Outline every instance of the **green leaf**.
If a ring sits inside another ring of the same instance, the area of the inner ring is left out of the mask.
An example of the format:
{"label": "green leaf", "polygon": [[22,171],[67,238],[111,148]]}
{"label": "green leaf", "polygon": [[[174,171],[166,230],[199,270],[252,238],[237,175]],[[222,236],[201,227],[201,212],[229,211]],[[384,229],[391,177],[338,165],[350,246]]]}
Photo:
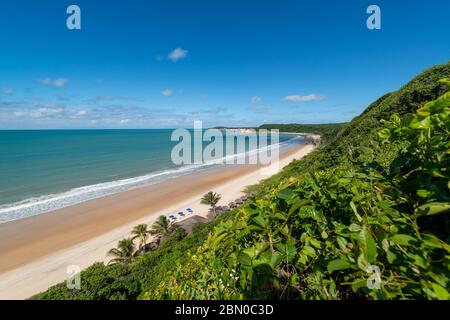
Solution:
{"label": "green leaf", "polygon": [[440,248],[446,250],[449,254],[450,252],[450,245],[449,245],[432,234],[428,233],[424,233],[423,235],[422,233],[423,240],[425,245],[430,248]]}
{"label": "green leaf", "polygon": [[287,221],[287,215],[284,213],[280,212],[276,212],[274,216],[276,218],[280,220]]}
{"label": "green leaf", "polygon": [[353,291],[356,292],[360,289],[363,288],[367,288],[367,279],[363,278],[359,279],[358,279],[352,282],[351,285]]}
{"label": "green leaf", "polygon": [[369,263],[371,263],[375,261],[377,254],[377,249],[375,241],[372,236],[367,230],[364,229],[360,231],[359,236],[359,240],[358,238],[360,248],[361,248],[364,254],[365,260]]}
{"label": "green leaf", "polygon": [[253,217],[251,218],[256,224],[262,228],[265,228],[266,227],[266,223],[264,219],[261,215],[257,215],[259,216]]}
{"label": "green leaf", "polygon": [[448,92],[439,97],[434,101],[430,102],[431,104],[432,102],[432,109],[434,113],[438,113],[442,112],[445,108],[450,106],[450,92]]}
{"label": "green leaf", "polygon": [[387,250],[386,254],[388,262],[392,264],[396,259],[397,258],[396,254],[395,254],[389,250]]}
{"label": "green leaf", "polygon": [[427,268],[426,263],[424,259],[424,258],[419,255],[415,254],[412,254],[408,253],[407,256],[413,260],[413,265],[416,266],[423,268]]}
{"label": "green leaf", "polygon": [[425,117],[430,116],[431,113],[430,110],[429,106],[425,105],[424,107],[418,109],[416,112],[419,116]]}
{"label": "green leaf", "polygon": [[301,253],[300,253],[298,258],[297,263],[301,265],[301,267],[307,263],[309,259],[309,257]]}
{"label": "green leaf", "polygon": [[341,259],[336,259],[329,262],[327,266],[327,269],[329,273],[340,270],[344,270],[352,267],[352,265],[349,261],[339,258]]}
{"label": "green leaf", "polygon": [[358,214],[356,206],[354,202],[352,201],[350,201],[350,206],[357,218],[360,223],[362,220],[361,216]]}
{"label": "green leaf", "polygon": [[291,198],[294,194],[294,193],[291,188],[287,188],[280,191],[277,196],[280,199],[287,200]]}
{"label": "green leaf", "polygon": [[353,232],[357,232],[361,230],[361,226],[357,224],[353,223],[349,226],[349,230]]}
{"label": "green leaf", "polygon": [[291,276],[290,281],[291,285],[294,286],[297,284],[298,279],[298,275],[299,274],[295,273]]}
{"label": "green leaf", "polygon": [[439,285],[435,283],[432,283],[432,287],[434,292],[439,300],[448,300],[450,299],[450,295],[447,291],[446,289]]}
{"label": "green leaf", "polygon": [[430,117],[425,117],[423,120],[419,121],[413,121],[410,125],[411,128],[416,129],[429,129],[431,125],[431,122]]}
{"label": "green leaf", "polygon": [[252,247],[253,248],[248,248],[243,250],[240,254],[238,258],[239,261],[242,265],[247,266],[251,266],[253,258],[255,258],[257,254],[257,250],[256,249]]}
{"label": "green leaf", "polygon": [[385,128],[383,129],[378,132],[378,136],[383,139],[389,139],[389,138],[391,135],[391,133],[389,129]]}
{"label": "green leaf", "polygon": [[348,241],[345,238],[338,236],[336,239],[341,250],[345,249],[347,246]]}
{"label": "green leaf", "polygon": [[405,234],[395,234],[391,239],[393,242],[399,245],[407,246],[411,245],[411,242],[416,242],[416,238],[413,237]]}
{"label": "green leaf", "polygon": [[311,245],[316,248],[320,249],[321,247],[321,242],[315,239],[311,239],[310,242]]}
{"label": "green leaf", "polygon": [[316,256],[316,252],[314,248],[310,246],[306,246],[300,251],[304,254],[311,257],[315,257]]}
{"label": "green leaf", "polygon": [[286,235],[284,236],[289,236],[290,232],[290,230],[288,226],[289,225],[284,225],[284,226],[281,230],[282,234]]}
{"label": "green leaf", "polygon": [[430,191],[425,189],[420,189],[419,191],[418,189],[416,193],[419,197],[424,198],[428,198],[433,195],[433,192]]}
{"label": "green leaf", "polygon": [[213,247],[217,247],[228,234],[226,233],[221,233],[223,234],[219,234],[219,235],[214,237],[212,241],[212,245]]}
{"label": "green leaf", "polygon": [[275,244],[275,247],[283,254],[287,256],[289,260],[292,260],[295,256],[297,252],[297,250],[295,246],[295,240],[291,240],[293,239],[289,240],[285,243],[279,243]]}
{"label": "green leaf", "polygon": [[450,210],[450,203],[432,202],[433,203],[428,203],[421,206],[416,209],[416,212],[421,215],[432,215],[444,213]]}

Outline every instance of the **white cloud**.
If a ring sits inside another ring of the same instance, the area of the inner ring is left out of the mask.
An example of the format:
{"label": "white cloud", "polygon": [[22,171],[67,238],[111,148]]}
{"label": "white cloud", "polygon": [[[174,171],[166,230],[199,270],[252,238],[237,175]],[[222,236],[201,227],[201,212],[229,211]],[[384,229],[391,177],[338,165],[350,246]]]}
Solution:
{"label": "white cloud", "polygon": [[1,88],[0,91],[2,94],[9,95],[13,94],[13,91],[15,91],[11,88]]}
{"label": "white cloud", "polygon": [[130,122],[130,119],[122,119],[118,122],[121,124],[126,124]]}
{"label": "white cloud", "polygon": [[53,79],[46,77],[48,78],[45,78],[39,79],[39,82],[44,85],[51,86],[58,88],[61,88],[65,86],[69,81],[67,78],[61,78]]}
{"label": "white cloud", "polygon": [[38,119],[39,118],[46,118],[54,116],[59,114],[63,112],[63,108],[50,108],[44,107],[42,108],[25,110],[19,110],[14,112],[14,115],[18,117],[29,117]]}
{"label": "white cloud", "polygon": [[284,101],[297,103],[315,101],[319,101],[325,99],[325,95],[310,94],[308,95],[289,95],[284,97]]}
{"label": "white cloud", "polygon": [[260,103],[262,102],[260,101],[262,101],[260,97],[256,96],[253,96],[251,99],[251,103],[252,105],[256,105]]}
{"label": "white cloud", "polygon": [[173,94],[172,90],[168,89],[166,89],[162,91],[161,94],[166,97],[169,97],[173,95]]}
{"label": "white cloud", "polygon": [[267,111],[269,109],[269,105],[265,104],[262,99],[258,96],[253,96],[250,101],[250,106],[252,110],[259,113],[263,113]]}
{"label": "white cloud", "polygon": [[173,51],[168,54],[167,58],[172,61],[175,62],[186,57],[188,54],[188,50],[186,50],[181,48],[177,48],[173,50]]}
{"label": "white cloud", "polygon": [[73,113],[71,112],[67,112],[66,114],[69,118],[70,116],[70,119],[78,119],[82,117],[87,114],[87,111],[83,110]]}

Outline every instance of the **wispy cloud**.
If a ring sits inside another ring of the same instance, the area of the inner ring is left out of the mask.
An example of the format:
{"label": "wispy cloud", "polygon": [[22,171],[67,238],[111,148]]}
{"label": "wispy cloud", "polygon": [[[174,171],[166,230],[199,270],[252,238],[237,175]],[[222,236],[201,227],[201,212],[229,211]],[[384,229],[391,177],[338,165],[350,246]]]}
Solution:
{"label": "wispy cloud", "polygon": [[17,117],[28,117],[36,119],[47,118],[53,118],[63,112],[63,108],[51,107],[43,107],[39,108],[26,110],[28,109],[26,109],[15,111],[14,114]]}
{"label": "wispy cloud", "polygon": [[258,96],[253,96],[251,99],[251,104],[254,105],[261,103],[262,99]]}
{"label": "wispy cloud", "polygon": [[317,94],[310,94],[308,95],[289,95],[284,97],[284,101],[289,102],[296,103],[307,102],[324,100],[326,97],[325,95]]}
{"label": "wispy cloud", "polygon": [[260,113],[266,112],[269,108],[269,106],[263,102],[262,98],[258,96],[253,96],[250,100],[250,107],[252,110],[257,112]]}
{"label": "wispy cloud", "polygon": [[50,78],[46,77],[48,78],[42,78],[38,80],[41,84],[48,86],[56,87],[57,88],[61,88],[65,86],[70,81],[66,78],[60,78],[54,79]]}
{"label": "wispy cloud", "polygon": [[213,108],[200,110],[196,110],[189,112],[189,114],[194,115],[203,115],[201,114],[208,115],[214,115],[221,114],[227,111],[229,109],[221,107],[220,107],[217,107]]}
{"label": "wispy cloud", "polygon": [[111,103],[113,101],[142,101],[143,99],[138,97],[126,96],[121,96],[103,95],[99,95],[92,98],[86,99],[83,101],[85,104],[92,105],[97,105],[104,102],[107,103],[107,102]]}
{"label": "wispy cloud", "polygon": [[7,95],[12,95],[14,91],[12,88],[1,88],[0,91],[2,94]]}
{"label": "wispy cloud", "polygon": [[162,91],[161,94],[166,97],[169,97],[173,95],[173,94],[172,90],[168,89],[166,89]]}
{"label": "wispy cloud", "polygon": [[118,122],[121,124],[126,124],[130,122],[132,120],[128,119],[122,119]]}
{"label": "wispy cloud", "polygon": [[99,100],[109,101],[116,100],[133,101],[138,101],[142,100],[136,97],[126,96],[117,96],[103,95],[99,95],[101,96],[96,96],[96,98],[94,99],[101,101]]}
{"label": "wispy cloud", "polygon": [[172,61],[175,62],[188,56],[189,51],[179,47],[178,47],[168,54],[167,58]]}

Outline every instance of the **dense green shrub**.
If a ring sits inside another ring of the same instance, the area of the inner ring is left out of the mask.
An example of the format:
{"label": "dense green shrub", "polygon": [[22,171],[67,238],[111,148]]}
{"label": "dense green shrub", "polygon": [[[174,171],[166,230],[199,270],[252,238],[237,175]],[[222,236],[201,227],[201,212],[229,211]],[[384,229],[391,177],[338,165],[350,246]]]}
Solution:
{"label": "dense green shrub", "polygon": [[[179,266],[172,277],[160,283],[156,291],[149,291],[144,297],[150,299],[213,299],[246,298],[334,299],[357,298],[388,299],[450,299],[448,291],[450,272],[449,220],[450,196],[450,92],[433,101],[429,102],[412,114],[392,115],[389,121],[381,121],[385,128],[378,132],[381,139],[373,139],[370,148],[351,149],[347,159],[351,165],[283,179],[263,197],[244,206],[236,219],[229,220],[218,226],[213,234],[183,266]],[[386,167],[376,160],[383,151],[383,145],[396,145],[400,150]]]}

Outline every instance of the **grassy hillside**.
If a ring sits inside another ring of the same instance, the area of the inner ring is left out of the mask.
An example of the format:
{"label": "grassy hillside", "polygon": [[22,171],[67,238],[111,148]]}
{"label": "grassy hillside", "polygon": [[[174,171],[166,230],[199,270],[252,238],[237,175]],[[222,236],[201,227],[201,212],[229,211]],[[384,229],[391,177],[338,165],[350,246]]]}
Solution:
{"label": "grassy hillside", "polygon": [[370,105],[362,114],[346,124],[325,144],[302,160],[293,162],[282,173],[258,185],[259,193],[236,211],[226,213],[217,220],[203,226],[190,236],[174,233],[174,239],[130,265],[108,266],[97,264],[82,272],[83,285],[80,291],[68,290],[62,283],[33,298],[44,299],[221,299],[238,298],[313,299],[415,299],[419,298],[449,299],[448,289],[450,274],[449,218],[450,202],[450,103],[449,84],[438,81],[450,77],[450,63],[428,69],[395,92],[387,94]]}
{"label": "grassy hillside", "polygon": [[[311,154],[305,160],[293,162],[288,169],[283,172],[286,176],[301,172],[318,170],[330,168],[348,161],[348,155],[349,147],[358,147],[363,146],[370,147],[370,143],[376,136],[378,131],[382,126],[380,120],[389,118],[392,114],[396,113],[401,116],[409,112],[413,112],[426,102],[432,100],[441,95],[448,90],[445,84],[439,83],[438,80],[450,77],[450,65],[447,63],[430,68],[414,78],[408,83],[402,87],[397,91],[386,94],[368,106],[362,114],[354,118],[351,122],[344,124],[337,134],[332,138],[319,150]],[[396,152],[391,150],[385,150],[385,152]]]}

